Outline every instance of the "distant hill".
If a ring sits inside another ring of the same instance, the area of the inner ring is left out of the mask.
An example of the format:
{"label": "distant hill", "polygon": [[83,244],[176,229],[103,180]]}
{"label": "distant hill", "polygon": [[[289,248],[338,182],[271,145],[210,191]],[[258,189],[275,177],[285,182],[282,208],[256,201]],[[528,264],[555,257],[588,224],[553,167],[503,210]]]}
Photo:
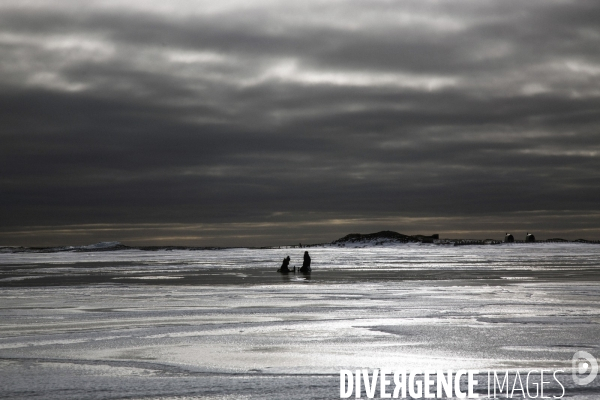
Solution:
{"label": "distant hill", "polygon": [[366,234],[352,233],[345,236],[332,242],[333,245],[352,244],[398,243],[415,242],[433,242],[433,239],[437,239],[439,235],[424,236],[426,235],[407,235],[392,231],[381,231],[374,233]]}

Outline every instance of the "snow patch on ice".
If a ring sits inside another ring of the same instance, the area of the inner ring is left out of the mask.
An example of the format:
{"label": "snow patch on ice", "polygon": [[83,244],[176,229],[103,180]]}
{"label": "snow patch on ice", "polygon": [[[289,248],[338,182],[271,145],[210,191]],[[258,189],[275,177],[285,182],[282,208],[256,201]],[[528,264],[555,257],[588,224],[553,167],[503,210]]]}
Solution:
{"label": "snow patch on ice", "polygon": [[0,279],[0,281],[4,282],[13,281],[20,281],[28,279],[32,279],[43,278],[46,276],[38,275],[34,275],[30,276],[26,276],[14,277],[4,278]]}

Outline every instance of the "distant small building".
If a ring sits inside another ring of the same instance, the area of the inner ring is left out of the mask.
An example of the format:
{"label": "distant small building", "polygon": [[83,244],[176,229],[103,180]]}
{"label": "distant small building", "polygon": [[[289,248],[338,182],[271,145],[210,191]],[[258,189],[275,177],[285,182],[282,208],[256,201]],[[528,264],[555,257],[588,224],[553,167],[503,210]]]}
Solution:
{"label": "distant small building", "polygon": [[535,236],[533,234],[527,233],[526,235],[525,242],[531,243],[535,242]]}
{"label": "distant small building", "polygon": [[514,236],[512,234],[506,233],[504,240],[505,243],[513,243],[514,241]]}

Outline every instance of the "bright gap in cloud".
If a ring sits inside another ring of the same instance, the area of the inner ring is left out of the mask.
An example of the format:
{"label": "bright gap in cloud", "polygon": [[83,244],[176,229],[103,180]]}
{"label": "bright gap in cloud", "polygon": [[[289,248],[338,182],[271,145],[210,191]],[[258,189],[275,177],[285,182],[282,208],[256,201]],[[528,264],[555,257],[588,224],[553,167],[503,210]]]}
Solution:
{"label": "bright gap in cloud", "polygon": [[299,68],[297,60],[284,60],[275,64],[258,77],[243,81],[245,86],[252,86],[261,84],[272,80],[305,85],[324,85],[364,87],[375,86],[387,86],[429,91],[433,91],[457,85],[459,79],[454,77],[427,75],[416,74],[403,72],[391,73],[339,71],[339,72],[317,70],[306,68]]}

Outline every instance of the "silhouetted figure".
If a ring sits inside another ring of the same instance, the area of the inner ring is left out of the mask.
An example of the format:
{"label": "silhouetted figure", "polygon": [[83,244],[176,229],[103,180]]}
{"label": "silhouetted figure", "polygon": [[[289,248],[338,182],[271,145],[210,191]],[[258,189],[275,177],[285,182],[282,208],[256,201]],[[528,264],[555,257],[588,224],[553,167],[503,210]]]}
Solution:
{"label": "silhouetted figure", "polygon": [[525,241],[529,243],[531,243],[535,242],[535,236],[533,234],[527,233],[526,236]]}
{"label": "silhouetted figure", "polygon": [[506,233],[504,240],[505,243],[512,243],[514,242],[514,238],[512,234]]}
{"label": "silhouetted figure", "polygon": [[310,268],[311,260],[308,251],[305,251],[304,256],[303,264],[301,268],[300,267],[300,272],[306,273],[311,271],[311,266]]}
{"label": "silhouetted figure", "polygon": [[293,271],[289,269],[290,258],[288,255],[287,257],[283,259],[283,262],[281,266],[277,271],[278,272],[286,273],[293,272]]}

